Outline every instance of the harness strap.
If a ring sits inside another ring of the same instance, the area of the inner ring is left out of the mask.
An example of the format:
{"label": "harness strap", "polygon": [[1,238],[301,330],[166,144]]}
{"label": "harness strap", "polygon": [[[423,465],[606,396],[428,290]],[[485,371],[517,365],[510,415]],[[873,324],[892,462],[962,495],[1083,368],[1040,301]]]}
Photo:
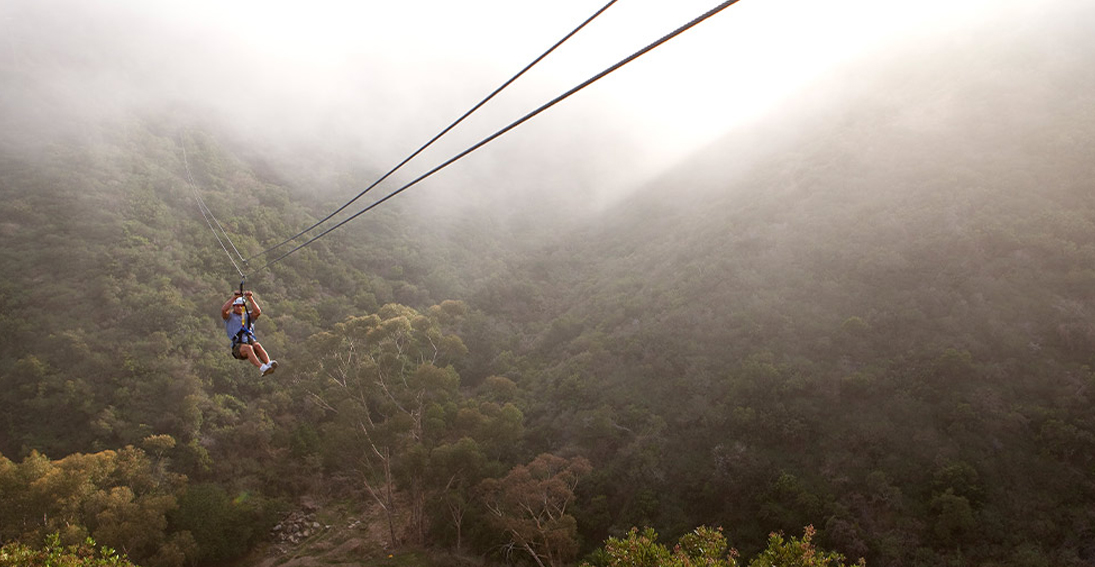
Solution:
{"label": "harness strap", "polygon": [[[250,337],[251,341],[255,340],[254,339],[254,335],[252,331],[245,328],[241,328],[233,339],[233,344],[241,343],[241,344],[245,342],[244,339],[245,336]],[[251,343],[249,340],[247,344]]]}
{"label": "harness strap", "polygon": [[254,341],[253,326],[253,322],[250,316],[247,301],[244,295],[244,289],[245,277],[240,281],[239,292],[239,296],[244,299],[244,318],[242,322],[241,329],[237,332],[236,336],[233,340],[234,343],[243,343],[243,338],[245,335],[250,337],[251,341]]}

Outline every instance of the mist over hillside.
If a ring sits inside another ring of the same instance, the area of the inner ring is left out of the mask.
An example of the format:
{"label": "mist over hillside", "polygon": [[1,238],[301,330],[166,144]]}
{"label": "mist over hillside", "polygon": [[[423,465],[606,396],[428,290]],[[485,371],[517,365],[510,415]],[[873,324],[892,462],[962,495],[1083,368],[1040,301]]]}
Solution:
{"label": "mist over hillside", "polygon": [[[894,321],[893,305],[899,295],[921,286],[951,290],[957,303],[940,305],[931,320],[965,319],[972,304],[978,304],[985,325],[1041,325],[1043,334],[1058,325],[1056,310],[1085,303],[1070,282],[1066,289],[1040,288],[1049,295],[1029,304],[1040,311],[1016,314],[1017,320],[1000,321],[1001,306],[986,302],[982,270],[1015,270],[998,264],[1047,261],[1045,251],[1034,251],[1014,231],[1035,229],[1037,237],[1086,251],[1090,245],[1091,154],[1095,136],[1095,76],[1088,70],[1095,51],[1085,32],[1094,15],[1091,9],[1075,6],[1073,11],[1038,12],[1003,32],[993,25],[895,56],[862,60],[814,86],[809,104],[790,105],[718,143],[676,169],[648,183],[644,191],[602,215],[585,230],[547,246],[547,258],[532,259],[528,272],[543,274],[561,311],[545,318],[586,311],[590,300],[622,279],[631,279],[643,298],[628,297],[658,318],[690,310],[694,301],[719,314],[709,330],[735,328],[743,311],[781,309],[781,302],[764,296],[775,286],[813,304],[808,311],[785,315],[788,325],[825,323],[833,328],[849,316],[886,318],[887,324],[919,326],[927,321]],[[1032,277],[1050,266],[1028,265]],[[670,290],[673,295],[685,303],[665,303]],[[865,297],[877,297],[881,304],[863,304]],[[1086,265],[1056,267],[1083,272]],[[1005,304],[1017,297],[996,297]]]}
{"label": "mist over hillside", "polygon": [[[789,105],[723,140],[646,185],[646,189],[607,214],[567,246],[588,248],[604,258],[631,262],[630,269],[654,281],[674,281],[674,257],[745,259],[755,258],[757,245],[771,246],[790,253],[821,244],[833,247],[824,258],[795,258],[793,262],[810,261],[805,278],[857,268],[839,249],[883,240],[895,250],[918,245],[919,240],[936,236],[962,239],[977,229],[970,225],[1003,213],[1037,217],[1091,204],[1091,197],[1093,122],[1095,76],[1086,68],[1095,57],[1095,45],[1086,39],[1085,22],[1093,21],[1093,10],[1085,9],[1072,14],[1036,19],[1002,39],[994,27],[895,56],[858,62],[812,87],[806,104]],[[821,236],[836,239],[831,243],[815,242]],[[728,275],[715,269],[711,278]],[[940,260],[951,250],[939,249]],[[826,268],[828,260],[843,264]],[[649,265],[634,264],[645,258]]]}
{"label": "mist over hillside", "polygon": [[[1090,514],[1067,512],[1073,528],[1032,532],[1011,522],[1029,505],[1036,517],[1090,498],[1090,480],[1050,431],[1061,426],[1084,439],[1091,422],[1083,406],[1090,390],[1095,320],[1092,311],[1095,251],[1095,113],[1095,51],[1087,34],[1094,11],[1076,5],[1072,11],[1049,12],[1006,28],[990,27],[897,56],[864,61],[817,85],[813,104],[791,105],[722,141],[656,180],[588,226],[549,244],[471,302],[535,333],[503,344],[525,358],[498,360],[493,370],[529,385],[543,403],[528,416],[542,446],[590,445],[596,467],[610,468],[645,496],[636,500],[599,484],[590,493],[607,492],[608,509],[658,525],[673,525],[682,515],[738,525],[742,534],[762,518],[791,526],[826,520],[828,542],[880,564],[919,564],[896,549],[962,543],[966,551],[999,545],[1025,553],[1037,546],[1069,548],[1092,529]],[[900,488],[902,510],[921,509],[927,531],[917,536],[872,484],[884,478]],[[947,524],[944,500],[955,495],[969,503],[969,523]],[[1057,556],[1064,563],[1089,561],[1091,550],[1082,545]],[[958,466],[978,488],[947,483]],[[1009,486],[1035,497],[1024,504],[1008,500]],[[745,486],[770,490],[760,499]],[[659,505],[643,509],[644,497]]]}
{"label": "mist over hillside", "polygon": [[[257,334],[282,365],[272,379],[231,358],[217,308],[240,284],[194,198],[200,194],[246,255],[272,245],[339,205],[382,173],[386,154],[329,124],[352,119],[308,108],[284,123],[266,122],[275,103],[232,115],[257,93],[225,74],[201,85],[154,72],[156,64],[202,43],[189,35],[132,38],[133,13],[103,4],[11,3],[0,8],[8,49],[0,58],[0,329],[0,503],[0,540],[37,544],[50,532],[76,542],[89,535],[150,567],[250,563],[280,518],[307,501],[379,520],[343,530],[357,563],[412,548],[442,554],[436,564],[513,564],[514,524],[499,523],[501,485],[519,493],[532,471],[570,482],[556,540],[561,564],[604,561],[600,543],[646,525],[673,540],[701,525],[721,526],[743,558],[762,552],[773,530],[795,535],[814,525],[819,545],[875,565],[1088,566],[1094,559],[1095,373],[1095,161],[1095,8],[1068,1],[988,13],[983,24],[922,32],[923,43],[848,61],[767,113],[668,169],[638,167],[624,176],[610,169],[643,160],[624,129],[603,122],[592,140],[554,123],[455,168],[247,280],[264,303]],[[626,153],[621,162],[597,160],[593,147]],[[208,105],[207,88],[225,93],[225,106]]]}
{"label": "mist over hillside", "polygon": [[[180,3],[154,7],[140,3],[32,2],[19,0],[0,7],[0,30],[6,38],[0,62],[0,101],[0,142],[8,153],[37,155],[50,144],[75,140],[93,144],[102,127],[138,117],[179,127],[217,130],[219,141],[270,178],[287,185],[303,199],[314,199],[317,215],[327,212],[365,188],[494,88],[506,75],[488,72],[486,62],[466,61],[448,77],[426,62],[417,67],[377,63],[375,54],[350,54],[340,68],[306,67],[304,55],[264,52],[221,24],[205,20],[209,13]],[[481,206],[504,218],[523,201],[562,220],[602,201],[638,178],[632,169],[646,172],[650,149],[627,136],[624,119],[593,108],[557,113],[551,119],[537,121],[452,167],[411,193],[428,215]],[[558,86],[540,86],[541,91],[513,100],[501,96],[375,191],[392,191],[557,94]],[[375,9],[361,25],[367,29],[381,25],[384,10]],[[613,169],[590,156],[607,152],[621,159]],[[577,128],[595,122],[599,128]]]}

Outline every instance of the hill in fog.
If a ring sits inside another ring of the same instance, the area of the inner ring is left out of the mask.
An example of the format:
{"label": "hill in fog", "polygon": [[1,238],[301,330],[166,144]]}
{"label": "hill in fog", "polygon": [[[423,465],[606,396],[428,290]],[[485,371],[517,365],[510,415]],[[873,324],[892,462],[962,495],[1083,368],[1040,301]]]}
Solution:
{"label": "hill in fog", "polygon": [[[795,534],[813,524],[820,545],[876,565],[1086,565],[1095,557],[1093,501],[1095,290],[1095,65],[1095,11],[1077,1],[995,17],[955,35],[925,33],[923,46],[848,63],[770,112],[616,200],[587,198],[598,177],[550,150],[555,139],[537,139],[528,162],[491,156],[422,192],[408,193],[249,281],[265,303],[259,337],[283,364],[270,381],[231,359],[215,309],[239,284],[193,200],[196,190],[247,252],[272,245],[369,183],[380,166],[332,138],[269,149],[212,108],[182,104],[165,109],[136,91],[108,94],[148,60],[117,58],[127,44],[84,54],[33,38],[32,30],[70,29],[56,13],[19,21],[15,57],[0,58],[5,132],[0,149],[0,260],[5,268],[0,283],[0,501],[19,503],[0,512],[0,540],[38,541],[51,530],[94,537],[153,567],[240,561],[298,501],[319,499],[348,515],[407,520],[406,530],[380,529],[371,540],[475,553],[482,564],[507,561],[497,551],[512,543],[483,494],[547,453],[588,471],[574,489],[563,538],[575,559],[634,526],[651,526],[672,540],[701,524],[721,526],[744,558],[760,552],[772,530]],[[82,29],[98,40],[113,28],[101,21]],[[389,550],[371,542],[359,554],[383,559]],[[440,188],[467,191],[467,200],[438,198]],[[372,488],[387,485],[401,498],[384,502]]]}
{"label": "hill in fog", "polygon": [[[618,474],[588,490],[605,493],[619,526],[640,521],[683,527],[681,518],[738,525],[734,533],[764,533],[769,525],[826,524],[826,542],[877,564],[911,564],[912,548],[961,549],[970,556],[987,557],[1009,548],[1017,565],[1034,561],[1038,547],[1056,548],[1058,561],[1082,563],[1092,551],[1077,542],[1095,529],[1091,515],[1072,504],[1090,500],[1090,476],[1084,471],[1092,428],[1088,413],[1095,335],[1095,185],[1095,81],[1090,8],[1000,27],[987,28],[895,57],[866,61],[814,86],[812,104],[788,106],[697,155],[583,229],[557,239],[478,294],[473,304],[531,335],[511,340],[501,331],[494,340],[511,351],[491,369],[529,386],[541,402],[528,416],[536,438],[549,448],[577,444],[600,456],[593,464]],[[1070,527],[1036,528],[1027,519],[1046,518],[1063,509]],[[656,512],[624,494],[622,484],[659,503]],[[946,517],[960,499],[962,522]],[[882,495],[899,486],[897,501]]]}
{"label": "hill in fog", "polygon": [[[573,238],[562,238],[554,257],[564,261],[548,272],[571,284],[555,286],[558,294],[574,288],[574,312],[584,310],[581,298],[622,278],[643,281],[646,291],[673,289],[675,294],[726,311],[724,322],[775,287],[787,290],[812,307],[795,318],[816,325],[816,319],[858,316],[899,325],[894,306],[917,288],[946,291],[954,302],[920,323],[965,318],[965,309],[980,309],[986,323],[1005,324],[985,295],[1000,290],[989,280],[1022,266],[1028,282],[1008,282],[1033,286],[1049,267],[1081,272],[1085,265],[1047,265],[1053,254],[1039,247],[1081,251],[1089,247],[1093,139],[1095,135],[1095,77],[1087,68],[1095,55],[1082,30],[1091,16],[1083,13],[1062,29],[1056,20],[1036,22],[1002,39],[991,29],[891,58],[862,62],[815,86],[810,104],[787,107],[728,138],[663,176]],[[1052,306],[1076,300],[1071,289],[1042,288],[1044,312],[1022,315],[1051,326]]]}

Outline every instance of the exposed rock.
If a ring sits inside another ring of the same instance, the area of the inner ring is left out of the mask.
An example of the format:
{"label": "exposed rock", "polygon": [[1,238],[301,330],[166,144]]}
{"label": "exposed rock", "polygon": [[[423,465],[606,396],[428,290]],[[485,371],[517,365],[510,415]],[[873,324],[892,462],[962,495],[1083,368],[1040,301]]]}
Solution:
{"label": "exposed rock", "polygon": [[272,540],[276,543],[296,545],[328,528],[317,521],[314,512],[308,511],[297,511],[290,514],[272,528],[270,535]]}

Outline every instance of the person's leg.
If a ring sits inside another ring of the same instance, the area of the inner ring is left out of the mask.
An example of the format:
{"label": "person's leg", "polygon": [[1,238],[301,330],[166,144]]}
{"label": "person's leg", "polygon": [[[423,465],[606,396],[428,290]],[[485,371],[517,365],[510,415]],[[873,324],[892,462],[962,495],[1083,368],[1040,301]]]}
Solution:
{"label": "person's leg", "polygon": [[240,353],[245,356],[256,367],[261,368],[264,363],[258,357],[251,345],[246,344],[242,344],[240,347]]}
{"label": "person's leg", "polygon": [[267,353],[263,348],[259,342],[252,343],[253,349],[260,360],[264,363],[270,363],[270,358]]}
{"label": "person's leg", "polygon": [[278,365],[277,360],[271,360],[266,352],[258,342],[252,343],[257,356],[265,362],[260,368],[262,371],[263,376],[269,375],[275,371]]}

